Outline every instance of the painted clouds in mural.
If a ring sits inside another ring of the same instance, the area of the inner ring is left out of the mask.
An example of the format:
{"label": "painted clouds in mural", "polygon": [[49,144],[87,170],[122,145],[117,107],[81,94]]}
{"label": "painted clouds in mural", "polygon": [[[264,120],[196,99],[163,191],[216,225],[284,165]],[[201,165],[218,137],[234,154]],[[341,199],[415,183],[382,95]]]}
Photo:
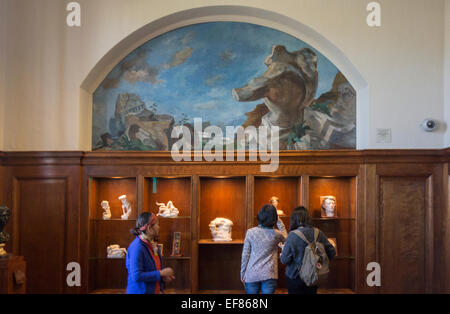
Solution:
{"label": "painted clouds in mural", "polygon": [[151,40],[135,50],[119,63],[105,79],[94,93],[93,104],[93,150],[169,150],[176,140],[170,137],[173,126],[184,125],[193,130],[193,118],[202,118],[203,126],[215,125],[223,128],[227,126],[278,126],[280,130],[280,149],[291,149],[295,150],[356,148],[356,92],[347,80],[331,62],[307,44],[287,34],[269,28],[246,23],[226,22],[216,22],[192,25],[169,32]]}

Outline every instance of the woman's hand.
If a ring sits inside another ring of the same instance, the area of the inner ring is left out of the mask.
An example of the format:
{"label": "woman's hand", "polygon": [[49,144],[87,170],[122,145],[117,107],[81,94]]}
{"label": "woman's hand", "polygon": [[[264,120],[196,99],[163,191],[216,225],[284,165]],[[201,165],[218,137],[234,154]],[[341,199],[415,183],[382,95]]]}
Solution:
{"label": "woman's hand", "polygon": [[169,283],[175,279],[175,276],[168,276],[166,277],[162,277],[162,278],[165,283]]}
{"label": "woman's hand", "polygon": [[163,279],[167,277],[173,277],[174,279],[174,272],[172,268],[168,267],[163,269],[160,271],[160,276],[164,278]]}

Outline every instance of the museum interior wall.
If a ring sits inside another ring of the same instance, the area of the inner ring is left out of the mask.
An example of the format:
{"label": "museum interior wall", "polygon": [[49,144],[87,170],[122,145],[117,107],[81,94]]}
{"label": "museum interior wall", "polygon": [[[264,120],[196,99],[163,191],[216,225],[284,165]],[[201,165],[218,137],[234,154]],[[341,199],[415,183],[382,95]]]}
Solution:
{"label": "museum interior wall", "polygon": [[[337,65],[367,100],[358,104],[358,146],[356,150],[336,151],[282,151],[278,170],[269,175],[260,171],[260,162],[174,162],[168,152],[92,152],[92,94],[108,73],[125,55],[139,46],[139,39],[133,38],[133,47],[122,47],[118,44],[161,19],[175,15],[179,20],[167,20],[153,34],[160,34],[190,22],[187,10],[210,6],[210,1],[171,1],[163,5],[155,1],[79,0],[82,10],[82,28],[68,28],[65,23],[65,2],[57,0],[22,1],[4,0],[0,2],[0,38],[3,43],[0,47],[0,202],[14,210],[6,230],[12,235],[6,247],[10,253],[24,256],[27,262],[27,292],[66,293],[111,291],[124,289],[126,277],[123,260],[106,258],[106,246],[115,243],[126,248],[130,240],[128,232],[140,212],[156,209],[155,202],[173,200],[181,212],[177,219],[161,219],[161,241],[164,246],[164,262],[181,275],[168,289],[172,292],[208,292],[239,291],[241,287],[238,276],[241,249],[246,229],[254,226],[257,210],[273,194],[278,194],[287,216],[296,205],[306,205],[312,212],[315,224],[337,239],[339,250],[331,272],[322,286],[347,292],[375,293],[420,292],[450,292],[450,276],[449,153],[446,126],[433,133],[425,133],[418,125],[426,117],[442,120],[449,114],[449,93],[443,86],[450,76],[448,43],[444,17],[449,15],[449,5],[442,1],[406,0],[383,2],[383,27],[376,29],[367,28],[365,3],[358,0],[331,1],[284,0],[282,4],[271,1],[240,1],[240,5],[255,8],[255,16],[221,16],[217,12],[217,19],[257,23],[300,36],[280,20],[265,21],[260,9],[287,17],[310,28],[329,42],[320,52]],[[226,213],[234,222],[232,243],[220,245],[211,243],[206,224],[220,213]],[[324,221],[319,214],[319,196],[336,195],[338,218]],[[73,261],[79,261],[83,270],[82,287],[66,287],[66,264]],[[375,288],[366,286],[366,265],[373,261],[381,262],[383,286]],[[129,220],[121,221],[119,196],[126,193],[134,210]],[[338,50],[365,81],[366,87],[350,80],[356,73],[345,73],[346,61],[333,53]],[[376,128],[391,128],[392,143],[376,143]],[[112,221],[102,221],[100,201],[111,199]],[[173,232],[181,232],[181,255],[171,256]],[[215,5],[235,6],[235,1],[214,1]],[[300,38],[311,44],[320,43],[319,38]],[[223,268],[229,270],[230,276],[224,276]]]}
{"label": "museum interior wall", "polygon": [[[90,150],[89,134],[83,133],[90,129],[89,108],[81,108],[83,93],[79,88],[96,64],[122,40],[145,25],[177,12],[211,5],[210,1],[175,1],[162,5],[149,1],[114,2],[106,1],[80,1],[83,11],[82,28],[70,28],[65,25],[65,1],[49,0],[45,1],[6,1],[8,13],[6,20],[8,31],[6,50],[6,104],[3,118],[3,151],[52,150]],[[383,26],[376,29],[367,27],[365,3],[360,1],[293,1],[283,1],[283,5],[270,1],[241,1],[239,5],[265,10],[285,16],[306,25],[332,43],[346,56],[367,82],[369,98],[367,112],[360,122],[362,135],[366,134],[366,138],[359,148],[444,148],[444,131],[428,134],[416,127],[427,115],[440,120],[444,112],[443,101],[444,1],[390,1],[383,4]],[[376,144],[376,128],[392,128],[392,144]],[[280,21],[269,26],[282,30],[287,27]],[[236,5],[233,1],[216,1],[214,5]],[[333,55],[320,51],[334,63]],[[258,17],[258,21],[263,24],[263,17]],[[407,119],[396,119],[407,114]]]}

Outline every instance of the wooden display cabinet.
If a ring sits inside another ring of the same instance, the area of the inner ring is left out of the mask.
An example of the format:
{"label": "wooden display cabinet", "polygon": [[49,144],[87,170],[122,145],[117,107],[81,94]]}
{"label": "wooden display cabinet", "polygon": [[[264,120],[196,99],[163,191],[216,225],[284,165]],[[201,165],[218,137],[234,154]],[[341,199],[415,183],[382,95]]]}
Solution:
{"label": "wooden display cabinet", "polygon": [[[95,177],[89,179],[89,275],[89,291],[108,289],[122,289],[126,287],[127,277],[127,271],[125,265],[125,258],[107,258],[107,247],[113,244],[117,244],[122,248],[127,248],[134,237],[129,231],[135,227],[138,214],[137,201],[137,183],[136,178],[113,178]],[[122,204],[118,197],[125,194],[131,205],[132,211],[128,220],[121,220],[122,210]],[[103,209],[100,204],[104,200],[108,201],[112,216],[110,220],[103,220]]]}
{"label": "wooden display cabinet", "polygon": [[[177,217],[171,218],[166,218],[159,216],[160,233],[159,236],[159,243],[163,245],[163,266],[173,268],[176,275],[176,280],[166,285],[166,292],[190,292],[191,282],[190,270],[191,266],[191,223],[192,201],[192,182],[191,177],[146,177],[144,181],[143,197],[144,207],[145,211],[150,211],[157,214],[159,209],[155,202],[167,204],[171,200],[174,206],[178,209],[179,213]],[[173,251],[174,232],[181,232],[180,247],[180,254],[177,256],[172,255]]]}
{"label": "wooden display cabinet", "polygon": [[[243,243],[247,229],[258,225],[256,216],[260,208],[274,196],[279,198],[279,208],[286,214],[280,217],[289,231],[291,211],[297,206],[304,205],[310,210],[314,225],[320,228],[328,237],[337,239],[339,255],[332,261],[330,274],[320,284],[321,288],[355,290],[356,251],[356,176],[338,176],[334,177],[312,176],[302,174],[286,176],[260,176],[256,175],[234,176],[207,176],[187,175],[171,176],[159,175],[152,177],[147,171],[137,172],[129,171],[135,176],[123,177],[90,176],[89,181],[88,197],[89,208],[89,292],[108,291],[125,291],[127,282],[127,272],[124,259],[107,259],[106,254],[106,246],[113,244],[118,244],[126,249],[134,238],[130,231],[135,225],[137,217],[141,212],[150,211],[157,215],[159,208],[156,202],[167,204],[171,200],[180,213],[174,218],[159,217],[160,229],[159,242],[163,247],[163,266],[174,268],[176,280],[166,286],[166,293],[244,293],[244,287],[240,280],[240,267]],[[233,222],[231,242],[214,242],[208,224],[217,217],[227,218]],[[334,195],[337,200],[337,218],[320,218],[320,197],[324,195]],[[126,194],[132,206],[133,211],[129,220],[121,220],[122,211],[119,196]],[[279,263],[278,292],[286,292],[285,275],[285,266]],[[103,210],[100,205],[102,200],[109,200],[113,219],[103,221],[102,214]],[[174,232],[179,232],[181,236],[179,255],[172,255]]]}
{"label": "wooden display cabinet", "polygon": [[[331,263],[330,268],[330,272],[326,278],[320,283],[321,287],[327,289],[346,289],[355,290],[356,252],[356,177],[310,177],[309,186],[309,193],[310,209],[313,225],[317,227],[324,232],[327,237],[336,239],[338,253]],[[330,196],[328,195],[336,196],[336,217],[330,218],[325,218],[321,217],[321,207],[320,196]]]}
{"label": "wooden display cabinet", "polygon": [[[199,200],[199,220],[198,263],[198,289],[203,292],[234,291],[243,292],[243,286],[240,280],[240,265],[242,250],[246,229],[246,214],[247,210],[246,177],[200,177]],[[209,223],[217,217],[221,217],[229,219],[233,222],[232,233],[232,242],[214,242],[209,227]]]}
{"label": "wooden display cabinet", "polygon": [[[256,176],[254,179],[254,210],[254,218],[253,220],[254,226],[258,226],[257,215],[262,206],[269,203],[271,197],[275,196],[279,198],[279,203],[278,208],[284,212],[284,215],[279,216],[285,226],[287,232],[289,232],[290,219],[289,218],[293,209],[301,204],[301,177],[270,177]],[[278,259],[278,279],[279,277],[277,288],[283,290],[287,289],[285,278],[285,266]],[[281,253],[281,249],[279,249],[279,253]]]}

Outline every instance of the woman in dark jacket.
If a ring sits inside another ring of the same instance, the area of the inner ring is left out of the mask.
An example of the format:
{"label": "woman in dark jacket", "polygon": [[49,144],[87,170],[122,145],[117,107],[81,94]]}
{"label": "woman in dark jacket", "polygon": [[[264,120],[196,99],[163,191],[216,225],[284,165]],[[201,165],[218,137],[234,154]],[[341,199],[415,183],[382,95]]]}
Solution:
{"label": "woman in dark jacket", "polygon": [[128,271],[128,275],[127,294],[155,294],[162,293],[163,289],[164,283],[172,281],[175,277],[172,268],[163,268],[161,254],[156,242],[159,234],[159,224],[156,215],[148,212],[144,212],[138,218],[136,224],[136,228],[130,231],[137,237],[128,248],[126,259],[126,267]]}
{"label": "woman in dark jacket", "polygon": [[[283,264],[286,264],[286,280],[289,294],[317,294],[317,286],[307,286],[300,278],[298,269],[301,267],[304,253],[307,243],[292,231],[297,229],[303,233],[310,242],[314,241],[314,229],[311,225],[311,220],[308,211],[305,207],[301,206],[294,209],[290,218],[290,231],[286,240],[280,259]],[[332,244],[329,243],[328,239],[322,231],[319,231],[317,241],[323,243],[329,260],[330,260],[336,255],[336,251]]]}

